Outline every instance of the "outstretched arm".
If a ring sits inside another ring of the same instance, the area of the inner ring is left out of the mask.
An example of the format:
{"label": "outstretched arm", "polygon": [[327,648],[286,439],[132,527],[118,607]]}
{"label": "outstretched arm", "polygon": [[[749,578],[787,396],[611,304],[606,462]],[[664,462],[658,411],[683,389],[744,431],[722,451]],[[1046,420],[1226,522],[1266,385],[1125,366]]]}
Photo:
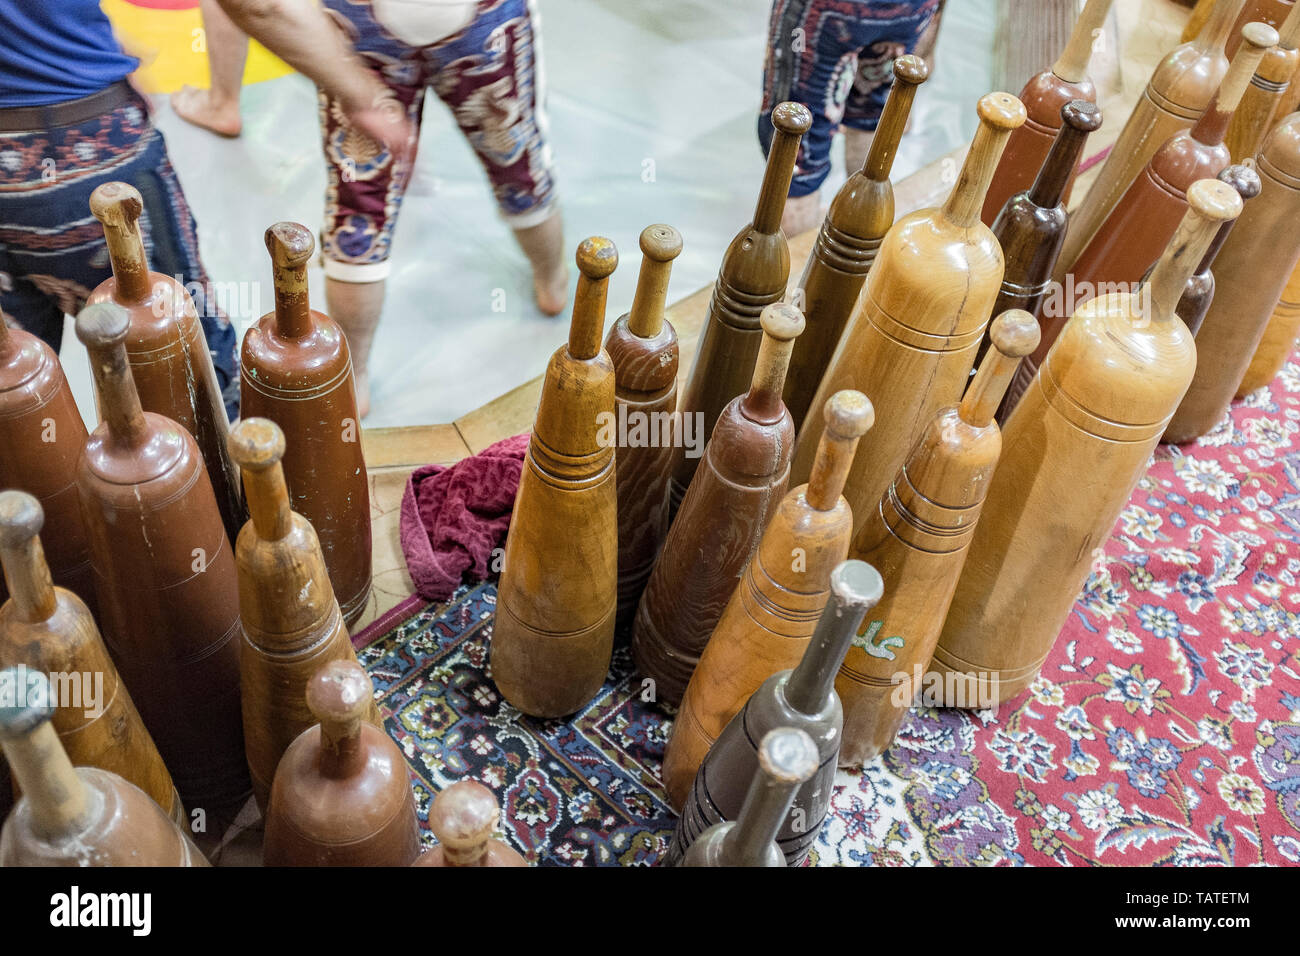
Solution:
{"label": "outstretched arm", "polygon": [[414,130],[395,97],[353,50],[345,37],[315,0],[218,0],[219,4],[237,25],[340,102],[351,124],[399,155],[406,156],[414,146]]}

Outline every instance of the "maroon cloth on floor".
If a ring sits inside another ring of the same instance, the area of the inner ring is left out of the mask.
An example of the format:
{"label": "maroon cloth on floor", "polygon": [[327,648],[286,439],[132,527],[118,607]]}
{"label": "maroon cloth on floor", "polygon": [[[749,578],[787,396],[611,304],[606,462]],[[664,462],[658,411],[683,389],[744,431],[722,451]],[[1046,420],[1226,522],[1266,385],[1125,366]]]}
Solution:
{"label": "maroon cloth on floor", "polygon": [[452,466],[429,465],[416,469],[408,480],[400,508],[400,543],[417,594],[430,601],[446,601],[465,580],[481,581],[490,575],[493,550],[504,546],[530,434],[526,433],[500,441]]}

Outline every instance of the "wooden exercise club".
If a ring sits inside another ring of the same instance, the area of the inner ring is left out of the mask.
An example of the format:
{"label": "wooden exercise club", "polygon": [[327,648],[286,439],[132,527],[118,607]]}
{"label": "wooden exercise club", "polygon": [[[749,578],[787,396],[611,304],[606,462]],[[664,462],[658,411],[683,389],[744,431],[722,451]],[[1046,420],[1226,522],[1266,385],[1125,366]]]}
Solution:
{"label": "wooden exercise club", "polygon": [[493,836],[501,815],[496,798],[490,789],[475,780],[460,780],[441,791],[434,799],[428,815],[429,826],[438,841],[437,846],[422,853],[413,865],[420,867],[526,867],[527,861],[514,849]]}
{"label": "wooden exercise club", "polygon": [[[1004,276],[1004,256],[997,240],[978,217],[991,176],[1010,133],[1025,121],[1025,109],[1018,99],[1006,93],[989,93],[978,102],[980,125],[953,190],[942,207],[918,210],[899,220],[886,237],[838,349],[813,401],[818,409],[838,390],[855,389],[867,395],[875,407],[877,424],[865,438],[848,477],[844,492],[859,527],[868,517],[917,438],[938,408],[960,398]],[[821,416],[810,416],[799,433],[790,478],[800,484],[810,475],[823,428]]]}
{"label": "wooden exercise club", "polygon": [[1216,258],[1216,291],[1197,336],[1198,363],[1191,383],[1164,435],[1165,442],[1184,443],[1206,434],[1224,418],[1300,256],[1300,114],[1294,114],[1270,133],[1255,163],[1261,185],[1260,196],[1250,201]]}
{"label": "wooden exercise club", "polygon": [[400,749],[384,731],[367,722],[373,703],[373,688],[369,677],[355,661],[337,660],[327,664],[307,683],[306,702],[319,723],[304,731],[285,752],[275,772],[265,824],[264,859],[266,866],[409,866],[418,858],[420,848],[418,825],[408,769]]}
{"label": "wooden exercise club", "polygon": [[[209,349],[195,305],[187,289],[175,278],[150,271],[139,221],[144,202],[137,188],[120,181],[101,184],[91,194],[90,211],[103,227],[113,274],[91,292],[86,303],[113,302],[127,310],[131,324],[124,344],[142,408],[176,421],[194,437],[203,459],[228,538],[233,541],[246,516],[239,493],[239,478],[227,454],[228,419]],[[204,309],[217,307],[205,291]],[[97,396],[101,417],[105,417],[101,398]]]}
{"label": "wooden exercise club", "polygon": [[[1190,130],[1179,132],[1161,147],[1125,193],[1071,269],[1076,290],[1096,290],[1137,283],[1159,257],[1187,211],[1186,189],[1195,181],[1216,177],[1232,162],[1229,150],[1222,142],[1233,112],[1265,52],[1278,41],[1275,29],[1259,23],[1249,23],[1244,30],[1244,42],[1234,57],[1221,87],[1204,114]],[[1038,361],[1055,340],[1063,318],[1045,324],[1043,342],[1035,356]]]}
{"label": "wooden exercise club", "polygon": [[[799,103],[780,103],[771,114],[774,132],[753,220],[734,237],[724,254],[705,318],[697,349],[679,404],[684,416],[701,414],[704,434],[710,435],[725,405],[746,390],[762,339],[760,320],[764,308],[781,300],[786,294],[790,265],[787,241],[780,225],[802,136],[811,128],[811,112]],[[700,461],[678,448],[670,485],[670,521],[675,515]]]}
{"label": "wooden exercise club", "polygon": [[831,593],[831,574],[847,555],[855,517],[841,492],[861,437],[872,427],[874,415],[870,401],[861,393],[847,389],[832,396],[822,409],[825,423],[811,480],[787,493],[762,534],[762,539],[729,598],[720,619],[702,635],[707,642],[685,690],[666,752],[661,775],[672,807],[681,810],[706,752],[747,699],[773,673],[795,667],[804,654]]}
{"label": "wooden exercise club", "polygon": [[[252,517],[238,536],[235,551],[242,642],[240,661],[243,732],[254,795],[264,814],[276,766],[287,747],[316,721],[304,698],[308,682],[325,663],[337,660],[356,662],[355,652],[331,585],[318,536],[306,518],[291,509],[282,464],[287,440],[278,425],[265,418],[244,418],[230,431],[230,456],[242,472],[246,500]],[[380,727],[378,710],[372,705],[365,718]]]}
{"label": "wooden exercise club", "polygon": [[612,655],[617,585],[617,530],[614,444],[601,438],[601,417],[615,415],[615,371],[609,355],[601,346],[608,280],[619,259],[612,241],[593,236],[580,243],[576,258],[580,272],[568,340],[550,358],[508,532],[490,647],[490,666],[497,688],[511,705],[530,716],[552,718],[571,714],[591,699],[603,684]]}
{"label": "wooden exercise club", "polygon": [[1001,434],[993,416],[1020,361],[1035,348],[1040,330],[1029,312],[1014,310],[1000,314],[991,324],[993,344],[960,403],[940,409],[912,451],[881,502],[850,546],[850,554],[880,570],[885,597],[876,605],[847,652],[835,684],[844,709],[844,731],[839,763],[847,767],[861,767],[889,747],[919,690],[960,575],[1002,447]]}
{"label": "wooden exercise club", "polygon": [[668,483],[674,459],[673,444],[680,436],[677,412],[678,335],[664,313],[672,262],[682,251],[682,237],[672,226],[657,224],[646,227],[639,238],[643,258],[631,309],[612,325],[604,344],[615,371],[615,456],[618,528],[618,582],[617,625],[620,632],[630,623],[668,529]]}
{"label": "wooden exercise club", "polygon": [[818,771],[800,786],[776,839],[789,866],[801,866],[818,835],[829,811],[844,714],[834,687],[836,674],[865,614],[880,600],[883,586],[879,573],[865,562],[849,560],[838,565],[830,576],[830,597],[804,653],[795,669],[784,669],[768,677],[727,724],[699,766],[665,858],[673,864],[708,826],[738,818],[748,785],[758,768],[757,744],[769,731],[790,726],[805,731],[818,747]]}
{"label": "wooden exercise club", "polygon": [[245,334],[241,350],[241,418],[261,417],[273,421],[285,432],[286,444],[282,466],[292,509],[310,522],[318,537],[333,589],[346,623],[353,624],[365,610],[372,584],[371,514],[368,477],[363,453],[352,362],[346,338],[336,322],[309,306],[307,266],[315,247],[311,232],[298,223],[280,222],[265,230],[265,243],[272,260],[275,307]]}
{"label": "wooden exercise club", "polygon": [[804,327],[803,315],[790,304],[778,303],[766,306],[761,317],[763,339],[748,392],[732,400],[720,416],[702,456],[703,466],[697,470],[644,591],[633,625],[632,652],[639,674],[654,681],[655,700],[679,703],[702,652],[787,489],[794,429],[780,396],[792,344]]}
{"label": "wooden exercise club", "polygon": [[184,824],[185,814],[171,777],[111,659],[90,611],[75,593],[52,584],[40,534],[44,516],[39,500],[24,491],[0,491],[0,557],[11,596],[0,609],[0,667],[21,666],[31,672],[66,675],[67,683],[59,686],[73,695],[73,699],[55,703],[50,720],[74,765],[87,765],[114,772],[142,789],[173,818]]}
{"label": "wooden exercise club", "polygon": [[[1011,197],[993,222],[992,230],[1004,253],[1005,267],[1002,283],[991,313],[995,317],[1015,308],[1036,315],[1041,308],[1053,312],[1064,309],[1063,297],[1052,289],[1051,276],[1067,230],[1068,219],[1063,192],[1090,133],[1101,126],[1101,112],[1094,104],[1084,101],[1071,101],[1062,107],[1060,131],[1031,188]],[[1019,390],[1011,387],[998,418],[1003,418],[1032,379],[1034,368],[1026,368],[1027,362],[1022,364],[1013,381],[1021,383]],[[975,368],[979,366],[988,350],[990,338],[987,332],[976,355]]]}
{"label": "wooden exercise club", "polygon": [[908,53],[893,60],[893,82],[863,167],[850,175],[831,202],[794,294],[794,303],[804,311],[807,328],[795,343],[782,395],[798,433],[883,240],[895,219],[895,199],[890,175],[918,88],[928,78],[928,67],[922,58]]}
{"label": "wooden exercise club", "polygon": [[[0,488],[20,489],[37,497],[44,512],[47,542],[46,557],[54,582],[76,594],[94,612],[97,606],[87,544],[75,486],[75,468],[88,434],[58,358],[51,347],[35,335],[10,326],[0,310]],[[8,595],[0,584],[0,602]]]}
{"label": "wooden exercise club", "polygon": [[1300,6],[1293,6],[1278,31],[1278,44],[1268,50],[1259,64],[1234,113],[1224,139],[1234,164],[1253,161],[1265,137],[1287,113],[1278,111],[1286,98],[1300,62],[1300,51],[1296,48],[1300,40]]}
{"label": "wooden exercise club", "polygon": [[789,812],[799,787],[816,773],[818,765],[817,746],[803,729],[781,728],[770,732],[760,741],[758,748],[758,768],[751,781],[737,820],[717,823],[705,830],[687,850],[681,865],[689,867],[785,867],[787,862],[775,840]]}
{"label": "wooden exercise club", "polygon": [[1218,0],[1204,29],[1192,40],[1169,52],[1156,68],[1095,180],[1071,217],[1070,227],[1053,279],[1061,283],[1126,191],[1156,152],[1178,132],[1189,129],[1208,107],[1230,66],[1224,47],[1245,0]]}
{"label": "wooden exercise club", "polygon": [[[22,795],[0,829],[0,866],[58,866],[91,867],[152,866],[179,867],[209,865],[181,827],[141,789],[115,773],[96,767],[74,767],[52,723],[54,690],[44,673],[26,673],[12,668],[0,672],[0,686],[7,685],[13,705],[0,707],[0,744]],[[20,699],[14,691],[24,688]]]}
{"label": "wooden exercise club", "polygon": [[173,420],[141,408],[125,346],[131,322],[125,309],[109,302],[86,307],[76,318],[76,335],[89,351],[103,420],[88,437],[78,468],[77,487],[95,573],[103,637],[189,811],[204,810],[210,832],[244,803],[251,789],[244,752],[239,693],[238,591],[233,556],[203,461],[192,435]]}
{"label": "wooden exercise club", "polygon": [[[1088,0],[1077,20],[1064,49],[1052,67],[1031,78],[1018,95],[1027,112],[1026,123],[1011,134],[990,185],[981,213],[981,220],[996,232],[994,221],[1011,198],[1033,187],[1062,129],[1063,109],[1067,104],[1082,102],[1096,104],[1096,88],[1088,73],[1090,61],[1113,0]],[[1079,158],[1076,154],[1073,164],[1066,169],[1059,196],[1063,206],[1069,202]],[[1098,111],[1095,116],[1099,127],[1101,118]]]}
{"label": "wooden exercise club", "polygon": [[1188,189],[1189,211],[1146,285],[1136,293],[1112,293],[1089,300],[1078,308],[1003,430],[1003,449],[930,667],[940,685],[969,700],[1002,702],[1011,699],[1034,679],[1060,631],[1100,549],[1142,474],[1160,437],[1192,379],[1197,347],[1174,308],[1220,224],[1241,214],[1242,200],[1232,187],[1216,180],[1201,180]]}

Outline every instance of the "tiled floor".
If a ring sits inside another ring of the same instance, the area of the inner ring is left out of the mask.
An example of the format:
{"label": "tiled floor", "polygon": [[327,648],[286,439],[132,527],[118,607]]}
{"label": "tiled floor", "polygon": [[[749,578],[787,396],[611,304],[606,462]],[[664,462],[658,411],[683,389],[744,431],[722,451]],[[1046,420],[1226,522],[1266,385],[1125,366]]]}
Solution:
{"label": "tiled floor", "polygon": [[[650,222],[667,221],[681,230],[686,246],[675,266],[670,298],[678,298],[711,282],[726,243],[751,215],[763,162],[754,134],[769,0],[540,0],[551,132],[560,178],[569,247],[593,232],[613,237],[625,258],[610,283],[610,320],[629,306],[639,264],[636,236]],[[374,406],[367,427],[449,422],[538,374],[564,336],[565,320],[544,318],[532,305],[525,262],[496,213],[481,172],[442,104],[431,97],[426,109],[419,166],[395,236],[394,272],[374,354]],[[204,258],[214,281],[245,283],[243,327],[271,308],[268,261],[261,234],[275,220],[294,219],[318,228],[324,180],[312,84],[298,75],[248,86],[243,94],[244,136],[223,141],[181,122],[161,98],[157,117],[198,220]],[[974,103],[990,86],[994,0],[959,0],[949,4],[937,54],[937,72],[919,96],[911,133],[900,151],[894,176],[902,177],[969,138],[975,126]],[[87,367],[69,323],[64,342],[65,362],[85,415],[93,416]],[[311,270],[316,306],[325,308],[320,269]],[[844,176],[839,158],[823,196],[828,199]],[[496,289],[505,289],[505,312],[490,309]],[[654,182],[642,181],[647,159],[654,161]]]}

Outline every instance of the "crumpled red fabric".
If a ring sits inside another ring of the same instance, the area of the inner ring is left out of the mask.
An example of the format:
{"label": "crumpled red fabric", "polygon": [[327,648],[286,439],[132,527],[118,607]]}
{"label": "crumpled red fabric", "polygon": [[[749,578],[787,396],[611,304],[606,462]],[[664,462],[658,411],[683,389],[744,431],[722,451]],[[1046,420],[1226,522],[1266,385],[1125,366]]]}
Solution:
{"label": "crumpled red fabric", "polygon": [[480,581],[489,577],[493,550],[504,546],[530,434],[525,433],[502,440],[452,466],[428,465],[416,469],[409,478],[401,502],[399,531],[401,546],[416,592],[428,601],[446,601],[465,580]]}

